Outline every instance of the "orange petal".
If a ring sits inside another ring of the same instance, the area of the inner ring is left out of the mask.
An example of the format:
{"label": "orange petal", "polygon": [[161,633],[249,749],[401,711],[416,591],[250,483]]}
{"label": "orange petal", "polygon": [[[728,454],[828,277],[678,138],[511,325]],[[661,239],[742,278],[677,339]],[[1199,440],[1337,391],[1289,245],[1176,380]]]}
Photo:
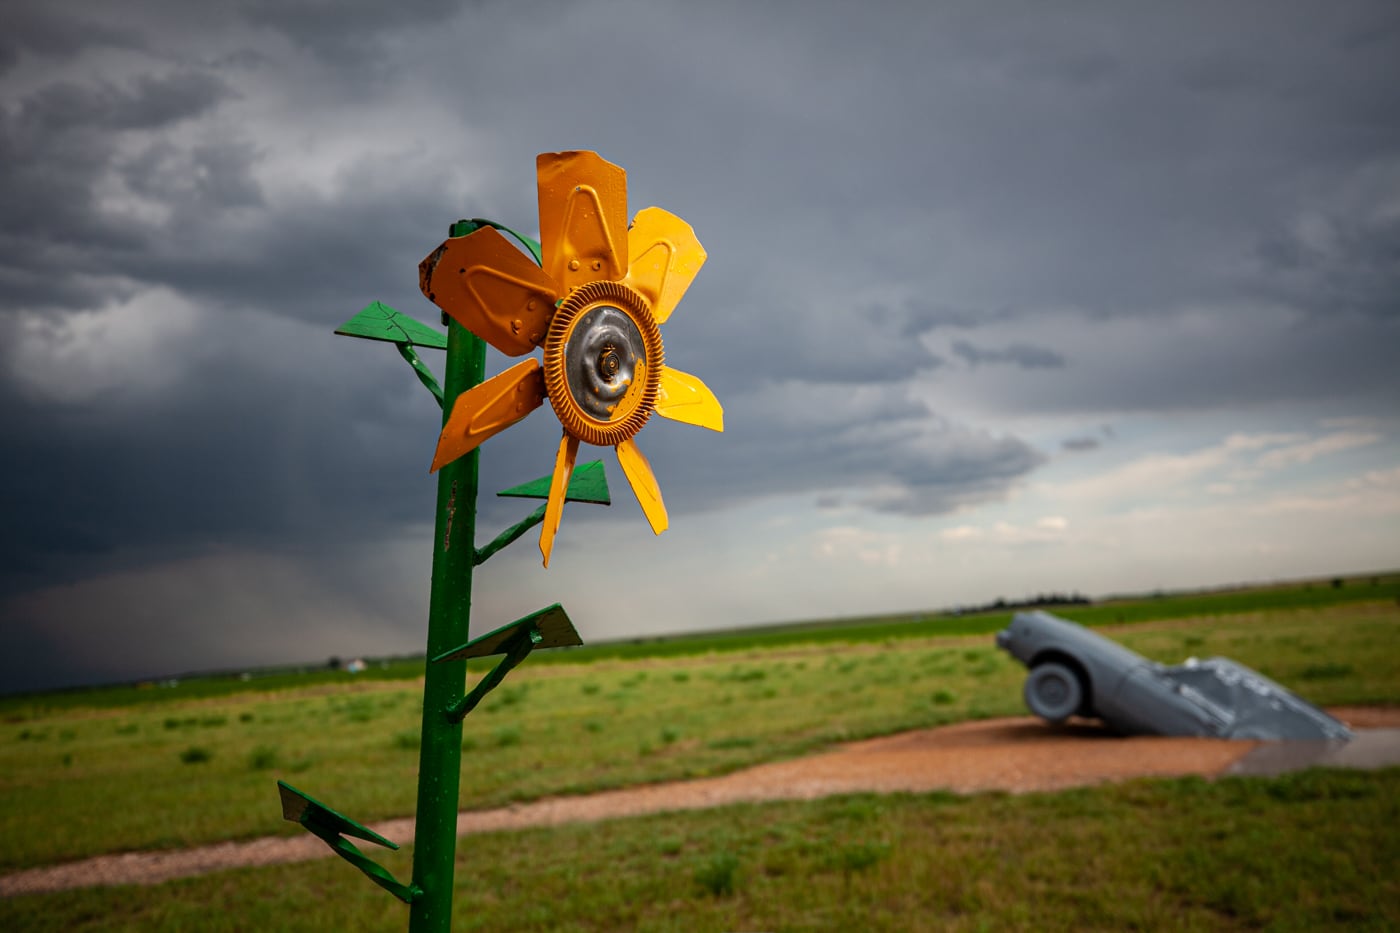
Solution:
{"label": "orange petal", "polygon": [[689,224],[675,215],[654,206],[638,211],[628,235],[630,266],[626,283],[647,298],[655,321],[660,325],[667,320],[708,256]]}
{"label": "orange petal", "polygon": [[723,432],[723,408],[709,388],[698,377],[666,366],[661,374],[655,410],[657,414],[669,419]]}
{"label": "orange petal", "polygon": [[616,445],[617,456],[624,473],[655,534],[659,535],[668,528],[668,518],[666,509],[660,490],[648,461],[635,443],[633,438]]}
{"label": "orange petal", "polygon": [[474,449],[487,439],[519,421],[542,404],[545,394],[543,371],[538,359],[530,358],[459,395],[441,432],[431,469],[436,471]]}
{"label": "orange petal", "polygon": [[540,546],[544,567],[548,567],[554,539],[560,523],[568,486],[579,446],[579,439],[564,431],[557,455],[544,517],[541,528]]}
{"label": "orange petal", "polygon": [[626,172],[591,151],[567,151],[541,154],[537,157],[537,173],[543,269],[565,293],[579,285],[598,280],[617,281],[626,276],[628,264]]}
{"label": "orange petal", "polygon": [[469,235],[448,239],[420,264],[420,286],[424,294],[457,322],[506,355],[521,357],[543,341],[555,309],[557,287],[532,261],[493,228],[484,227]]}

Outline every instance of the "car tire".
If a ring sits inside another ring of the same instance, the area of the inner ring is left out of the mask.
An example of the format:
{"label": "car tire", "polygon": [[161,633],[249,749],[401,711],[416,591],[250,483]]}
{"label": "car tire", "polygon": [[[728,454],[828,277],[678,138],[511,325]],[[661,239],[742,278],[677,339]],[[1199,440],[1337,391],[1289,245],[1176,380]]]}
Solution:
{"label": "car tire", "polygon": [[1026,705],[1036,715],[1052,723],[1061,723],[1080,709],[1085,696],[1084,687],[1077,673],[1068,666],[1055,662],[1044,662],[1033,668],[1026,680],[1023,693]]}

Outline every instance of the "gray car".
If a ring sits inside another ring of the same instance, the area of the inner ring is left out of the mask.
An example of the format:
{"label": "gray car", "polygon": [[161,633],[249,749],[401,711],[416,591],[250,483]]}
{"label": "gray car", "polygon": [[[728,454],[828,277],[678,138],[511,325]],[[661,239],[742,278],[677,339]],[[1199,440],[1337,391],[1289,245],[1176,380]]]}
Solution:
{"label": "gray car", "polygon": [[1039,611],[1017,613],[1008,627],[997,634],[995,643],[1029,668],[1023,696],[1031,712],[1055,724],[1075,715],[1099,718],[1120,733],[1255,739],[1349,739],[1353,733],[1341,722],[1262,675],[1226,658],[1194,659],[1170,667],[1152,661],[1076,623]]}

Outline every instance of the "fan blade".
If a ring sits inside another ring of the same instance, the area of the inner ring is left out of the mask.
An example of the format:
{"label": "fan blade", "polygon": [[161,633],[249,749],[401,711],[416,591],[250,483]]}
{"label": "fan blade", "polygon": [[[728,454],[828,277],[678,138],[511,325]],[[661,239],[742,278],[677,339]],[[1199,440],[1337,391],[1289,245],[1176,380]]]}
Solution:
{"label": "fan blade", "polygon": [[628,235],[630,267],[625,283],[647,297],[656,323],[661,324],[667,320],[708,256],[689,224],[669,212],[654,206],[638,211]]}
{"label": "fan blade", "polygon": [[596,280],[618,281],[626,275],[628,267],[626,172],[592,151],[567,151],[541,154],[536,159],[543,268],[565,294],[574,287]]}
{"label": "fan blade", "polygon": [[545,514],[541,527],[540,546],[544,567],[548,567],[554,539],[562,517],[562,511],[566,498],[567,489],[579,446],[579,439],[564,431],[558,451]]}
{"label": "fan blade", "polygon": [[476,448],[487,439],[519,421],[542,404],[545,394],[543,371],[540,362],[532,357],[459,395],[441,432],[431,469],[434,472]]}
{"label": "fan blade", "polygon": [[723,428],[723,408],[709,388],[696,376],[665,366],[661,374],[655,410],[657,414],[669,419],[722,432]]}
{"label": "fan blade", "polygon": [[659,535],[668,528],[668,518],[664,501],[648,460],[636,445],[634,439],[630,438],[615,446],[617,456],[624,473],[655,534]]}
{"label": "fan blade", "polygon": [[544,272],[493,228],[484,227],[469,235],[448,239],[420,264],[420,287],[424,294],[457,322],[507,356],[522,356],[542,342],[555,309],[556,287]]}

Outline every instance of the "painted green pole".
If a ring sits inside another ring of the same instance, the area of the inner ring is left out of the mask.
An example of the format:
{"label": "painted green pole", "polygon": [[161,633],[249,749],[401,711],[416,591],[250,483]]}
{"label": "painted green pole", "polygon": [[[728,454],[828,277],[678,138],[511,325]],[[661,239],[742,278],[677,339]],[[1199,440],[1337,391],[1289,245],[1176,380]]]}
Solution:
{"label": "painted green pole", "polygon": [[[475,450],[440,469],[438,482],[424,689],[413,869],[414,895],[410,905],[410,933],[450,931],[459,797],[462,723],[446,713],[463,696],[466,679],[466,660],[432,663],[432,659],[468,641],[474,559],[479,450]],[[458,395],[484,381],[486,343],[452,320],[448,325],[442,416],[445,424]]]}
{"label": "painted green pole", "polygon": [[[412,883],[405,884],[359,849],[351,837],[393,850],[399,845],[283,781],[278,781],[284,819],[300,824],[377,884],[410,906],[411,933],[448,932],[451,922],[460,781],[462,719],[535,649],[577,646],[583,642],[559,603],[468,641],[473,569],[544,520],[546,505],[499,534],[485,548],[475,548],[479,448],[444,465],[438,475],[422,721]],[[376,300],[336,330],[337,334],[392,343],[441,405],[445,430],[459,397],[484,381],[486,342],[445,315],[446,335]],[[601,460],[574,467],[566,486],[565,501],[611,504]],[[499,496],[548,500],[556,477],[551,475],[499,492]],[[504,658],[468,693],[464,693],[468,659],[503,654]],[[442,387],[418,356],[415,347],[446,350],[446,365]],[[476,219],[453,222],[448,238],[465,237],[485,225],[515,233],[491,221]],[[538,263],[541,247],[530,239],[514,233]],[[441,250],[424,262],[435,262]]]}

